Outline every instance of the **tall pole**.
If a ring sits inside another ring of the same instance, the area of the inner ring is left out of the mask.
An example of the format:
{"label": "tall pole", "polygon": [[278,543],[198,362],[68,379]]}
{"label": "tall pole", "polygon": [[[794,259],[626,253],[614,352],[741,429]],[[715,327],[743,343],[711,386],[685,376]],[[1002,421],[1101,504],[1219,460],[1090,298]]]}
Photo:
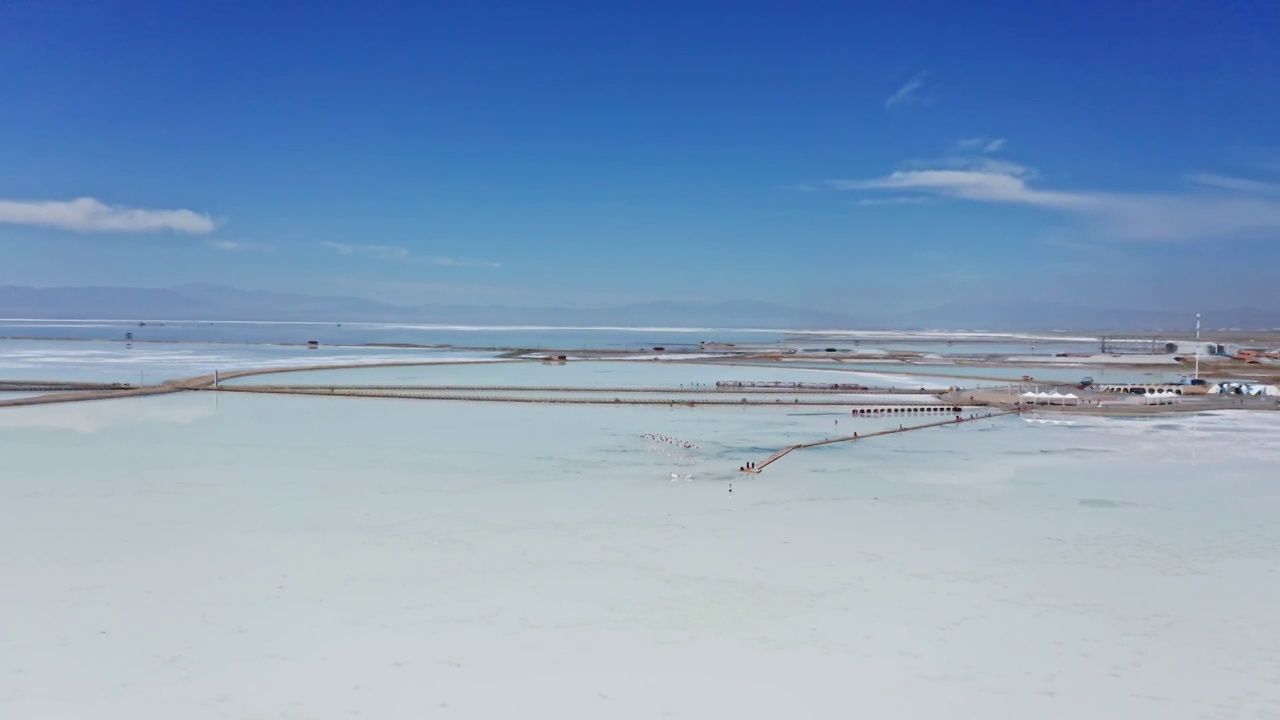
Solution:
{"label": "tall pole", "polygon": [[1201,349],[1200,339],[1201,319],[1201,313],[1196,313],[1196,343],[1195,366],[1195,371],[1194,378],[1198,380],[1199,378],[1199,360]]}

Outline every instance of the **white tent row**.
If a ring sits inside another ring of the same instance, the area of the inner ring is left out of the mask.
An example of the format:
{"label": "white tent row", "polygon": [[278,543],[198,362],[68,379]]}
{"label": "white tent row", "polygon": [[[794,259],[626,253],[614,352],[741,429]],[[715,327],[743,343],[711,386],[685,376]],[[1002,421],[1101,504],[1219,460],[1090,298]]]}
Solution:
{"label": "white tent row", "polygon": [[1174,392],[1168,390],[1159,392],[1149,393],[1142,396],[1144,404],[1171,404],[1180,400],[1181,396]]}
{"label": "white tent row", "polygon": [[1073,393],[1062,394],[1055,390],[1051,393],[1039,392],[1025,392],[1020,395],[1023,401],[1039,404],[1079,404],[1079,397]]}

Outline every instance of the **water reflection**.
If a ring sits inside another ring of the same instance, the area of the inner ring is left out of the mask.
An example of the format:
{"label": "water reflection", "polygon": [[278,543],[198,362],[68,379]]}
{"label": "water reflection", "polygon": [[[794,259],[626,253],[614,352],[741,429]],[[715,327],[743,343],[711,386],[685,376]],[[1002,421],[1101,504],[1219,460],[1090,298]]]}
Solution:
{"label": "water reflection", "polygon": [[215,393],[186,393],[159,397],[128,398],[0,408],[0,430],[35,428],[65,430],[88,434],[97,433],[109,428],[142,425],[188,425],[214,415],[219,401]]}

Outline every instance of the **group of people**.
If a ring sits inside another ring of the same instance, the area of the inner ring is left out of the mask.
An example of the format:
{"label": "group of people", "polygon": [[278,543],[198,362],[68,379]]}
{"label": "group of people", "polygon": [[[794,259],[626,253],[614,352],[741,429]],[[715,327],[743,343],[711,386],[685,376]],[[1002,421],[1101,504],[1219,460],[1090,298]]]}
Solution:
{"label": "group of people", "polygon": [[740,472],[754,472],[756,469],[756,463],[750,462],[745,465],[739,468]]}
{"label": "group of people", "polygon": [[644,433],[641,437],[648,440],[670,444],[678,447],[682,447],[686,449],[701,449],[700,446],[685,440],[654,433]]}

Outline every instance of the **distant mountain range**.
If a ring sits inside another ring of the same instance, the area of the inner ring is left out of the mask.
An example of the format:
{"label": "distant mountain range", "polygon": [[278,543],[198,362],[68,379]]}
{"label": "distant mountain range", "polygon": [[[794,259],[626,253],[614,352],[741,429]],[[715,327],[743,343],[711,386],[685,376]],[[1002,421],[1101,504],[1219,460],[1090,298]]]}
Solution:
{"label": "distant mountain range", "polygon": [[[228,320],[269,321],[402,322],[471,325],[640,326],[764,327],[802,329],[891,329],[936,328],[978,330],[1067,330],[1164,331],[1189,329],[1194,321],[1184,313],[1089,308],[1053,303],[974,301],[958,301],[922,312],[898,313],[888,310],[856,315],[755,301],[693,302],[666,301],[625,305],[609,308],[552,308],[493,305],[438,305],[400,306],[359,298],[241,290],[221,285],[197,284],[163,288],[91,287],[38,288],[0,285],[0,318],[147,320]],[[1206,314],[1206,328],[1280,329],[1280,312],[1242,308]]]}

